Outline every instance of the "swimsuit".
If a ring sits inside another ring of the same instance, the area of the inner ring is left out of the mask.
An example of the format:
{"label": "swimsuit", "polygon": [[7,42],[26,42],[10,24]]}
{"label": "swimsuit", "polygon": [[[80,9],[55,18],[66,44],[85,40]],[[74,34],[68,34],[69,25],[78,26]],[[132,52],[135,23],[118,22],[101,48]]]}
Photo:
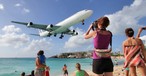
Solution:
{"label": "swimsuit", "polygon": [[[106,57],[100,57],[97,53],[96,55],[96,51],[93,51],[93,68],[92,69],[94,73],[99,74],[103,74],[105,72],[113,72],[113,63],[110,56]],[[108,47],[110,43],[112,34],[104,35],[103,35],[98,32],[97,31],[96,37],[94,39],[94,48],[97,49],[108,49]]]}
{"label": "swimsuit", "polygon": [[85,74],[84,70],[80,70],[80,71],[77,70],[76,72],[75,70],[76,76],[84,76]]}

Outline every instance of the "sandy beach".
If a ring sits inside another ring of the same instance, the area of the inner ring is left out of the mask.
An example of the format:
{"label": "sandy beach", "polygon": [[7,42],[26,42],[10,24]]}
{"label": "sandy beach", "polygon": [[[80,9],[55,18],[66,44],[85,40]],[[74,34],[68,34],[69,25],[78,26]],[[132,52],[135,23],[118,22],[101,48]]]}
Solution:
{"label": "sandy beach", "polygon": [[[124,65],[116,65],[118,66],[114,66],[114,69],[113,76],[125,76],[125,72],[123,70],[122,72],[123,66]],[[95,76],[93,72],[89,70],[87,70],[87,72],[89,75],[90,76]],[[136,75],[141,76],[140,72],[138,70],[137,72],[138,74]]]}

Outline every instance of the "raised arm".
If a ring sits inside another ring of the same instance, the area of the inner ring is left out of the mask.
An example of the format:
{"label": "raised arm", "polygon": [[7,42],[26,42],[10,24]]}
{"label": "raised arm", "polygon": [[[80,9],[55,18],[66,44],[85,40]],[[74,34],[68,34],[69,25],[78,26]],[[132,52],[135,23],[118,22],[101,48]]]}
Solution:
{"label": "raised arm", "polygon": [[145,47],[141,39],[138,39],[139,46],[140,44],[142,49],[142,54],[144,58],[143,58],[146,63],[146,53],[144,52],[145,50],[146,52]]}
{"label": "raised arm", "polygon": [[142,31],[142,30],[146,30],[146,27],[143,27],[139,28],[136,38],[139,38]]}
{"label": "raised arm", "polygon": [[94,31],[90,32],[92,28],[92,24],[91,24],[88,29],[84,36],[85,39],[89,39],[89,38],[93,37],[93,36],[95,32]]}

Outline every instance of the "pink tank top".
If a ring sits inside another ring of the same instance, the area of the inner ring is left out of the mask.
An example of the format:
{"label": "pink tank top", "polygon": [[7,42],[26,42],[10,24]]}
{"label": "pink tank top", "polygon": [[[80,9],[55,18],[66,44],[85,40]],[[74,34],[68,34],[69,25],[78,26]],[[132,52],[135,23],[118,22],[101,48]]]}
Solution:
{"label": "pink tank top", "polygon": [[[112,34],[110,34],[104,35],[97,32],[97,34],[95,38],[93,40],[94,44],[94,48],[99,49],[108,49],[109,44],[110,44]],[[102,57],[97,56],[94,50],[93,53],[93,59],[100,59]]]}

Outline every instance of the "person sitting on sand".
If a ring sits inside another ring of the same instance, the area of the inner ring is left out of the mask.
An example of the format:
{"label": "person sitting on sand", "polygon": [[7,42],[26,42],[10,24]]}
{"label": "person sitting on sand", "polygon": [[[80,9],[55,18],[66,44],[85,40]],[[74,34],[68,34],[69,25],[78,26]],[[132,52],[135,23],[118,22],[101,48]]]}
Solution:
{"label": "person sitting on sand", "polygon": [[32,69],[31,74],[25,76],[35,76],[34,73],[34,69],[33,71]]}
{"label": "person sitting on sand", "polygon": [[87,72],[81,69],[81,65],[78,63],[76,63],[76,69],[78,70],[75,71],[73,76],[89,76]]}
{"label": "person sitting on sand", "polygon": [[23,72],[22,71],[21,76],[25,76],[25,72]]}
{"label": "person sitting on sand", "polygon": [[134,32],[132,28],[127,28],[126,30],[125,28],[125,33],[127,37],[128,38],[124,41],[122,46],[123,48],[125,60],[124,68],[125,68],[129,67],[131,76],[137,76],[136,73],[136,67],[139,68],[140,73],[141,71],[142,76],[146,76],[146,67],[144,63],[144,61],[142,57],[144,49],[144,46],[141,40],[142,39],[134,38]]}

